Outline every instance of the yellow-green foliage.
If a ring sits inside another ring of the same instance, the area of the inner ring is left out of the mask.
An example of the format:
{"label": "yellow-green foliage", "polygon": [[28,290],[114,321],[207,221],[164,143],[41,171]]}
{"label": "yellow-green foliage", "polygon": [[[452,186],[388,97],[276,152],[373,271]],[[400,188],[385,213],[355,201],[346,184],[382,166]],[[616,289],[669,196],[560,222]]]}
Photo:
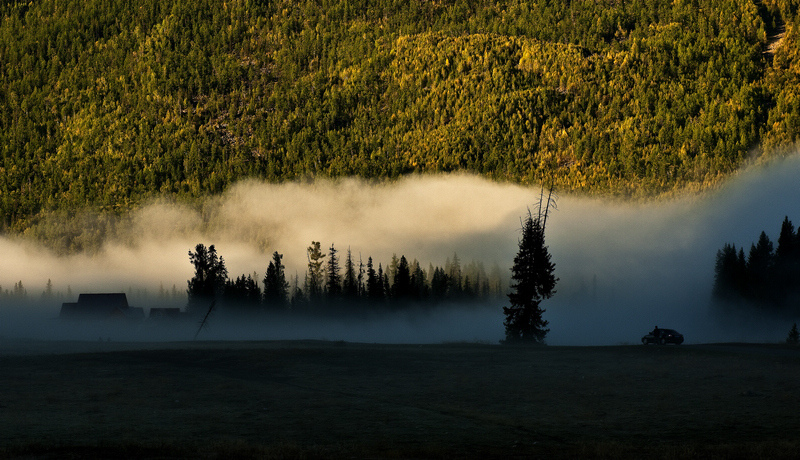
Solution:
{"label": "yellow-green foliage", "polygon": [[793,145],[800,135],[800,66],[798,56],[798,0],[655,0],[546,2],[469,0],[414,2],[394,0],[325,0],[311,1],[46,0],[35,2],[5,2],[0,8],[0,224],[21,230],[43,212],[92,206],[108,212],[123,211],[149,197],[162,194],[191,199],[220,191],[237,179],[250,176],[276,181],[309,177],[353,175],[385,179],[413,172],[467,170],[496,179],[523,182],[549,180],[562,189],[609,193],[654,193],[712,183],[740,166],[747,156]]}

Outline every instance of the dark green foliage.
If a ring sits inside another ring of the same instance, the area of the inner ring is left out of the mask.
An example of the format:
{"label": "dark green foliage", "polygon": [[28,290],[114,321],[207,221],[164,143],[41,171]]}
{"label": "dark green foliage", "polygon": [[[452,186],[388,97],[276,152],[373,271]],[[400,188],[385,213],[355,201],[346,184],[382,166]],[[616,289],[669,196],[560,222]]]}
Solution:
{"label": "dark green foliage", "polygon": [[261,290],[251,275],[241,275],[235,281],[227,280],[225,284],[224,299],[224,308],[240,313],[246,313],[250,314],[260,312],[262,304],[262,294]]}
{"label": "dark green foliage", "polygon": [[366,276],[367,274],[366,286],[366,293],[367,299],[371,302],[380,302],[384,300],[384,293],[382,278],[383,277],[382,270],[379,265],[379,270],[376,272],[373,265],[372,257],[368,257]]}
{"label": "dark green foliage", "polygon": [[323,259],[325,256],[321,251],[321,242],[312,241],[312,245],[307,248],[308,262],[308,271],[306,275],[305,290],[308,301],[314,303],[318,303],[323,299],[324,289],[324,279],[325,273],[323,267]]}
{"label": "dark green foliage", "polygon": [[269,309],[282,310],[288,306],[289,296],[289,285],[285,276],[285,268],[282,262],[283,255],[275,251],[273,257],[268,266],[264,279],[264,292],[263,299],[265,306]]}
{"label": "dark green foliage", "polygon": [[462,297],[463,293],[462,286],[462,274],[460,260],[456,253],[454,255],[452,261],[448,261],[446,264],[445,269],[447,273],[447,293],[449,297],[456,298]]}
{"label": "dark green foliage", "polygon": [[513,261],[511,291],[508,295],[511,306],[503,308],[506,319],[504,323],[506,330],[505,344],[523,343],[544,344],[548,322],[541,317],[544,312],[540,305],[542,301],[551,297],[554,293],[557,280],[554,275],[554,264],[545,243],[541,214],[535,218],[529,213],[522,226],[522,237],[519,242],[519,250]]}
{"label": "dark green foliage", "polygon": [[429,295],[429,290],[426,278],[426,274],[420,266],[418,261],[416,259],[411,265],[411,291],[413,299],[419,301],[428,299]]}
{"label": "dark green foliage", "polygon": [[352,258],[352,254],[350,248],[348,248],[344,269],[344,274],[342,282],[342,295],[343,299],[351,301],[357,299],[360,293],[360,274],[356,273],[355,265]]}
{"label": "dark green foliage", "polygon": [[[302,284],[300,274],[294,274],[291,284],[287,281],[282,253],[274,251],[263,279],[263,291],[256,280],[257,274],[245,274],[229,279],[224,259],[217,253],[216,247],[199,244],[188,254],[195,274],[187,283],[188,311],[198,315],[206,314],[214,300],[215,310],[223,314],[288,313],[293,310],[299,313],[322,312],[339,313],[375,311],[386,309],[429,307],[443,304],[472,305],[491,305],[504,293],[501,287],[503,279],[496,265],[488,275],[481,263],[471,262],[464,266],[464,285],[453,284],[443,268],[431,265],[427,272],[416,259],[409,263],[407,256],[393,257],[398,261],[393,283],[380,266],[375,271],[373,259],[369,257],[366,265],[359,263],[357,268],[349,248],[339,291],[331,288],[330,259],[339,260],[333,244],[327,264],[323,265],[326,255],[321,253],[321,243],[313,242],[308,248],[309,270],[304,276],[305,284]],[[13,289],[0,290],[0,299],[27,300],[29,296],[22,280],[13,284]],[[182,297],[175,285],[170,292],[161,285],[158,289],[158,301],[176,300]],[[49,279],[41,293],[41,300],[65,298],[62,293],[55,291]],[[448,258],[447,271],[461,262],[455,253],[452,260],[460,261],[454,265]],[[337,260],[332,273],[339,273]],[[72,294],[67,285],[66,299]]]}
{"label": "dark green foliage", "polygon": [[409,265],[405,256],[401,256],[394,279],[394,283],[392,287],[392,299],[399,302],[406,302],[412,299],[413,295],[411,276]]}
{"label": "dark green foliage", "polygon": [[446,297],[448,290],[448,280],[447,276],[442,268],[436,267],[434,270],[433,276],[431,282],[431,294],[434,299],[440,300]]}
{"label": "dark green foliage", "polygon": [[745,261],[743,252],[741,252],[741,258],[737,253],[735,245],[726,243],[722,249],[718,251],[716,260],[715,271],[714,295],[720,299],[735,300],[740,295],[739,290],[743,288],[746,281],[747,266]]}
{"label": "dark green foliage", "polygon": [[227,270],[222,257],[218,256],[215,246],[211,245],[207,248],[202,244],[198,244],[193,252],[189,251],[189,258],[195,269],[195,274],[188,282],[188,298],[187,311],[194,313],[204,313],[210,303],[224,295],[227,280]]}
{"label": "dark green foliage", "polygon": [[[412,172],[469,171],[495,179],[526,183],[545,178],[564,189],[618,193],[660,193],[689,184],[711,185],[741,165],[753,149],[787,147],[800,139],[800,57],[797,0],[753,2],[737,0],[580,2],[483,1],[401,2],[382,0],[299,2],[124,1],[43,0],[31,3],[3,2],[0,8],[0,226],[18,230],[45,225],[34,233],[76,251],[87,245],[40,220],[50,212],[91,208],[115,214],[162,193],[190,201],[221,191],[239,178],[256,177],[271,181],[338,176],[389,178]],[[788,32],[773,53],[763,53],[783,28]]]}
{"label": "dark green foliage", "polygon": [[798,332],[797,325],[798,324],[794,323],[790,331],[786,340],[787,344],[794,345],[798,345],[799,342],[800,344],[800,332]]}
{"label": "dark green foliage", "polygon": [[337,301],[341,299],[342,295],[342,286],[338,255],[333,243],[329,249],[326,276],[326,288],[325,290],[328,301]]}
{"label": "dark green foliage", "polygon": [[727,304],[744,304],[772,312],[797,313],[800,299],[800,231],[795,234],[793,225],[787,216],[782,223],[777,248],[775,248],[766,233],[762,231],[757,242],[753,244],[746,259],[742,248],[737,254],[735,245],[726,243],[722,249],[717,252],[715,267],[715,281],[713,290],[714,298]]}
{"label": "dark green foliage", "polygon": [[[194,252],[190,252],[190,261],[195,267],[195,275],[189,282],[189,311],[204,313],[213,299],[218,301],[219,311],[227,313],[269,313],[284,312],[333,314],[363,312],[365,307],[376,312],[386,308],[405,308],[413,306],[433,306],[447,302],[464,305],[485,303],[502,295],[499,289],[489,289],[487,281],[485,290],[463,289],[449,290],[450,283],[442,267],[431,268],[434,274],[431,280],[415,259],[410,265],[406,256],[392,257],[397,260],[393,284],[380,265],[375,271],[372,257],[368,258],[366,268],[356,268],[349,249],[345,265],[344,278],[339,272],[338,252],[332,243],[325,266],[320,242],[313,241],[307,249],[309,262],[303,290],[300,286],[299,275],[295,276],[293,288],[287,283],[281,254],[275,251],[265,273],[263,293],[252,275],[242,275],[234,280],[228,279],[223,259],[217,253],[215,247],[198,244]],[[468,274],[477,279],[490,280],[481,263],[472,263],[467,266]],[[498,276],[493,276],[497,287],[501,281]],[[23,290],[21,281],[14,292]],[[435,295],[431,295],[434,285],[437,290]]]}
{"label": "dark green foliage", "polygon": [[765,299],[771,294],[770,277],[773,271],[773,262],[774,256],[773,245],[763,230],[759,237],[757,244],[752,244],[747,261],[748,286],[751,291],[750,296],[756,298],[761,298]]}

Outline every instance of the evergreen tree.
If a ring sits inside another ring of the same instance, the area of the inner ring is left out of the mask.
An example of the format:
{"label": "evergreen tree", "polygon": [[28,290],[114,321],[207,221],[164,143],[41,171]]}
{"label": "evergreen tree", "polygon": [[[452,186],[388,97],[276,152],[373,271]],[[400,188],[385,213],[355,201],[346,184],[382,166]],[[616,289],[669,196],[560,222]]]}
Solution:
{"label": "evergreen tree", "polygon": [[312,303],[316,303],[322,300],[323,292],[324,280],[323,259],[325,255],[321,253],[320,242],[312,241],[312,245],[307,248],[308,262],[308,270],[306,277],[305,288],[307,300]]}
{"label": "evergreen tree", "polygon": [[411,265],[411,274],[412,294],[415,300],[425,300],[428,296],[427,276],[417,260],[415,259]]}
{"label": "evergreen tree", "polygon": [[210,245],[207,249],[203,244],[198,244],[193,252],[189,252],[190,262],[194,265],[195,271],[193,278],[188,281],[188,298],[187,311],[194,313],[204,313],[209,304],[214,300],[223,295],[227,278],[227,270],[222,257],[218,256],[214,245]]}
{"label": "evergreen tree", "polygon": [[224,305],[228,308],[239,313],[254,313],[260,310],[261,304],[261,290],[251,275],[242,275],[233,281],[229,280],[225,281]]}
{"label": "evergreen tree", "polygon": [[42,295],[42,299],[45,300],[51,300],[53,297],[53,287],[51,279],[48,279],[46,284],[45,291],[43,291]]}
{"label": "evergreen tree", "polygon": [[752,244],[747,261],[747,281],[749,289],[748,293],[750,298],[759,302],[769,301],[773,298],[771,287],[771,279],[774,257],[773,244],[763,230],[756,244]]}
{"label": "evergreen tree", "polygon": [[[398,266],[399,264],[399,260],[395,254],[393,254],[389,265],[384,273],[388,275],[388,279],[391,284],[394,284]],[[392,291],[386,290],[387,294]]]}
{"label": "evergreen tree", "polygon": [[793,326],[790,331],[786,340],[787,344],[793,345],[797,345],[800,341],[800,334],[798,331],[797,324],[795,323],[794,322]]}
{"label": "evergreen tree", "polygon": [[389,299],[391,298],[391,294],[392,290],[388,274],[382,271],[381,265],[379,263],[379,275],[382,279],[382,289],[384,298]]}
{"label": "evergreen tree", "polygon": [[448,285],[448,297],[452,299],[458,299],[462,297],[463,293],[463,282],[460,258],[454,252],[452,261],[447,264],[446,265]]}
{"label": "evergreen tree", "polygon": [[22,281],[21,280],[14,284],[13,296],[21,300],[21,299],[25,299],[27,296],[27,290],[23,285]]}
{"label": "evergreen tree", "polygon": [[522,237],[519,243],[519,250],[513,261],[511,293],[508,295],[511,305],[503,309],[506,316],[505,322],[506,336],[504,343],[543,343],[548,330],[545,326],[549,323],[541,317],[544,312],[540,305],[542,301],[552,297],[557,280],[554,275],[554,265],[545,243],[543,222],[540,214],[537,218],[533,218],[529,210],[528,216],[522,224]]}
{"label": "evergreen tree", "polygon": [[283,309],[287,306],[289,299],[289,286],[285,276],[285,267],[282,263],[282,259],[283,255],[275,251],[272,259],[269,263],[264,279],[264,292],[263,299],[267,308],[276,309]]}
{"label": "evergreen tree", "polygon": [[779,232],[778,245],[775,253],[777,265],[781,265],[791,258],[795,251],[796,237],[794,231],[794,227],[791,221],[790,221],[787,215],[782,223],[780,233]]}
{"label": "evergreen tree", "polygon": [[715,267],[715,279],[713,291],[714,296],[719,299],[731,299],[741,295],[741,284],[739,284],[739,272],[737,251],[735,245],[729,244],[725,244],[717,253]]}
{"label": "evergreen tree", "polygon": [[291,298],[290,303],[293,311],[300,311],[305,306],[307,299],[305,294],[303,290],[300,286],[299,280],[299,276],[296,272],[294,279]]}
{"label": "evergreen tree", "polygon": [[342,284],[342,293],[343,297],[350,301],[357,299],[359,294],[359,276],[361,275],[356,273],[355,265],[352,259],[351,249],[348,248],[345,262],[344,273]]}
{"label": "evergreen tree", "polygon": [[364,280],[365,272],[365,266],[363,260],[360,255],[359,260],[359,265],[357,278],[358,296],[361,298],[365,297],[365,278]]}
{"label": "evergreen tree", "polygon": [[382,272],[380,268],[378,272],[374,269],[372,257],[368,257],[366,273],[367,278],[366,283],[366,296],[369,301],[374,302],[382,301],[384,297],[383,293]]}
{"label": "evergreen tree", "polygon": [[795,232],[794,227],[787,215],[782,223],[777,248],[773,251],[773,245],[766,233],[762,231],[757,242],[752,244],[747,258],[742,248],[736,253],[735,245],[727,244],[718,252],[715,267],[715,280],[713,294],[717,299],[728,300],[740,298],[760,308],[768,308],[774,311],[796,309],[797,302],[800,298],[800,239]]}
{"label": "evergreen tree", "polygon": [[448,278],[444,270],[440,267],[434,268],[431,280],[431,295],[434,301],[439,302],[443,301],[447,297],[448,287]]}
{"label": "evergreen tree", "polygon": [[341,299],[342,295],[342,287],[339,263],[337,254],[338,252],[332,244],[329,250],[329,255],[327,265],[326,278],[327,276],[326,288],[326,292],[328,300],[333,301],[337,301]]}
{"label": "evergreen tree", "polygon": [[392,286],[392,299],[398,302],[404,302],[410,300],[412,293],[412,289],[410,268],[406,257],[402,255],[397,266],[393,285]]}
{"label": "evergreen tree", "polygon": [[463,292],[463,296],[468,299],[474,297],[475,293],[473,289],[472,283],[468,274],[464,277]]}

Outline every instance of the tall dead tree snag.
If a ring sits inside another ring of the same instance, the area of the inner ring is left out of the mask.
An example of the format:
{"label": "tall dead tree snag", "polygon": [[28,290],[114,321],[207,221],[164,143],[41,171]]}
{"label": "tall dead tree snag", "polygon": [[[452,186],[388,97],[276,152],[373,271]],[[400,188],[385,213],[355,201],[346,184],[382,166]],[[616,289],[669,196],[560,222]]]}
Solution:
{"label": "tall dead tree snag", "polygon": [[541,317],[545,310],[541,308],[541,302],[555,294],[555,285],[558,280],[554,275],[554,265],[545,242],[545,227],[550,210],[556,209],[556,197],[551,186],[546,193],[543,186],[538,205],[538,214],[534,217],[529,208],[527,217],[521,222],[522,234],[512,270],[512,279],[511,292],[508,296],[510,301],[510,306],[504,307],[506,339],[502,342],[508,344],[521,343],[542,344],[549,329],[547,329],[548,322]]}

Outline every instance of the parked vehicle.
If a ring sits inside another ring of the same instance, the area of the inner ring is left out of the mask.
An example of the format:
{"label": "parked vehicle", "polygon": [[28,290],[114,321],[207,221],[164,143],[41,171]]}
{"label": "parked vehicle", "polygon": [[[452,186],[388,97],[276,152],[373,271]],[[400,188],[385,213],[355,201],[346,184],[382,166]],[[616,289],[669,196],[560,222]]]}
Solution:
{"label": "parked vehicle", "polygon": [[683,343],[684,339],[683,335],[673,329],[661,329],[657,327],[652,331],[643,337],[642,338],[642,344],[657,344],[662,345],[671,343],[678,345]]}

